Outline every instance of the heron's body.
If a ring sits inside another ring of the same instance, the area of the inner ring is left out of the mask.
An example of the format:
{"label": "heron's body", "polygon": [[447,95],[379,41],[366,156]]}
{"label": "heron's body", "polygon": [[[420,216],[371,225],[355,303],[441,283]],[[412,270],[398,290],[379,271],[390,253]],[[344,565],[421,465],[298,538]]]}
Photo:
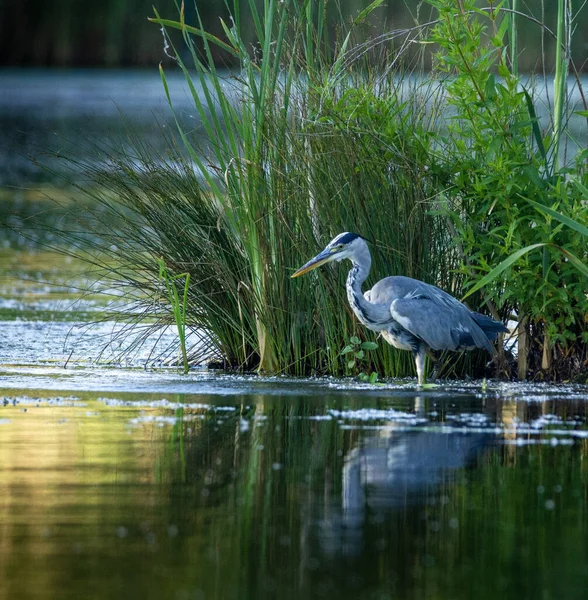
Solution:
{"label": "heron's body", "polygon": [[452,296],[435,286],[404,276],[387,277],[377,282],[371,290],[363,293],[361,287],[370,272],[371,258],[367,244],[364,239],[354,233],[342,233],[331,241],[322,252],[294,273],[293,277],[300,275],[322,264],[335,260],[349,259],[352,263],[346,286],[349,303],[358,320],[368,328],[381,334],[384,339],[396,348],[411,351],[415,358],[419,385],[424,383],[424,368],[425,354],[430,350],[470,350],[479,346],[493,354],[494,350],[490,342],[495,340],[498,333],[508,331],[503,324],[479,313],[472,311]]}

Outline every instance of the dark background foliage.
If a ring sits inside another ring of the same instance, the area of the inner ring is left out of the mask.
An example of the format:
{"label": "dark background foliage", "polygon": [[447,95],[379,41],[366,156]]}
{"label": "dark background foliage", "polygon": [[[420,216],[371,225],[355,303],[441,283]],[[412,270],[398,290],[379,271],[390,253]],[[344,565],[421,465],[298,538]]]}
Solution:
{"label": "dark background foliage", "polygon": [[[103,0],[95,3],[81,0],[24,1],[0,0],[0,66],[37,67],[133,67],[150,66],[166,60],[160,30],[147,20],[153,13],[153,6],[165,17],[175,18],[176,10],[173,0]],[[416,23],[429,21],[431,9],[425,3],[402,0],[389,0],[373,14],[363,33],[367,39],[381,32],[410,27]],[[536,68],[543,50],[548,60],[547,68],[551,68],[549,57],[554,57],[554,41],[548,36],[542,41],[537,24],[520,19],[520,67],[522,71],[530,71]],[[228,18],[224,0],[208,0],[197,3],[205,29],[210,32],[222,34],[219,18]],[[533,16],[555,30],[557,3],[549,0],[521,3],[520,10]],[[341,13],[350,20],[369,4],[369,0],[340,0]],[[588,43],[585,36],[576,34],[571,52],[582,64],[582,57],[588,57]],[[196,24],[196,11],[192,0],[186,1],[186,22]],[[577,31],[586,31],[588,27],[588,11],[582,11],[577,18]],[[251,42],[255,34],[251,28]],[[219,56],[219,62],[227,58]]]}

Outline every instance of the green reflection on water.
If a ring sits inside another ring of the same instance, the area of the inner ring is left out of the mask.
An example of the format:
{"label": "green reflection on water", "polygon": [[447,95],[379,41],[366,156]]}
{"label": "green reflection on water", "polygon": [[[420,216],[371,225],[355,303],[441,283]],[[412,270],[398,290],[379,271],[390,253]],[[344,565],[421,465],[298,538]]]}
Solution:
{"label": "green reflection on water", "polygon": [[[0,597],[13,598],[489,598],[583,598],[587,578],[586,441],[566,444],[503,445],[497,436],[480,431],[449,433],[383,427],[346,427],[335,419],[324,419],[326,408],[374,406],[367,398],[295,396],[169,397],[170,401],[205,403],[212,407],[152,408],[147,404],[110,406],[86,395],[83,402],[8,404],[0,414]],[[512,404],[497,402],[486,411],[506,421],[512,417]],[[562,414],[583,414],[582,406],[562,403]],[[530,406],[526,420],[542,412],[541,406]],[[407,399],[387,402],[405,411]],[[126,394],[125,399],[147,400],[145,396]],[[438,412],[449,412],[450,400]]]}

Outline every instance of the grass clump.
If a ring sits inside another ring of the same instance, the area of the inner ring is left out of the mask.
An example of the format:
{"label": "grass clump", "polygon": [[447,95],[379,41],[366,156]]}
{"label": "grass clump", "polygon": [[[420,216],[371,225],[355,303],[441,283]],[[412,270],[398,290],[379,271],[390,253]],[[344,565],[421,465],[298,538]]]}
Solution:
{"label": "grass clump", "polygon": [[[170,278],[190,273],[186,319],[189,326],[205,332],[228,366],[274,373],[344,372],[339,355],[343,340],[355,335],[372,335],[357,327],[344,296],[344,269],[292,283],[288,275],[337,232],[355,229],[376,242],[375,269],[381,273],[402,272],[432,281],[449,271],[454,254],[444,255],[440,241],[444,231],[440,217],[429,213],[433,188],[423,173],[422,160],[414,161],[409,153],[427,155],[422,146],[428,142],[421,117],[433,118],[424,106],[432,97],[431,84],[377,74],[368,66],[328,75],[338,56],[329,58],[324,5],[268,1],[260,14],[252,2],[248,12],[259,39],[259,48],[246,49],[241,31],[248,26],[235,3],[232,23],[223,23],[225,37],[222,41],[203,32],[201,25],[185,25],[181,8],[179,22],[156,17],[168,37],[170,49],[186,77],[202,127],[198,133],[188,133],[176,114],[185,154],[164,165],[141,153],[128,162],[123,154],[116,158],[117,168],[99,175],[99,185],[106,186],[134,217],[125,220],[123,238],[134,240],[133,249],[118,246],[127,274],[136,260],[146,278],[153,278],[161,256]],[[375,358],[378,372],[396,376],[408,370],[409,358],[382,347]],[[220,48],[238,58],[240,68],[232,73],[218,72],[213,57]],[[347,41],[370,10],[362,13],[344,36]],[[176,47],[172,33],[179,30],[187,53]],[[173,111],[173,102],[163,69],[161,78]],[[142,292],[157,293],[153,285],[142,285]]]}

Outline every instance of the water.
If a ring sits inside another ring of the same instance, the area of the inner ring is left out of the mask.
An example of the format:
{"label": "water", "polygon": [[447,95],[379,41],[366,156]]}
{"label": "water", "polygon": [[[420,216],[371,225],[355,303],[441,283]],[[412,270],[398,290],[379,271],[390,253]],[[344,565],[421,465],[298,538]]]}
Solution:
{"label": "water", "polygon": [[[118,146],[124,143],[125,129],[130,127],[145,140],[164,150],[165,145],[161,131],[171,126],[172,118],[157,68],[142,71],[124,70],[68,70],[0,69],[0,186],[15,186],[56,180],[63,166],[51,156],[55,154],[72,155],[81,160],[87,160],[96,154],[92,144],[99,141]],[[171,94],[179,117],[187,129],[195,128],[194,110],[189,91],[181,74],[170,72],[167,76]],[[56,174],[42,169],[39,164],[47,165]],[[127,121],[121,120],[121,113]]]}
{"label": "water", "polygon": [[381,390],[339,382],[243,378],[203,373],[182,377],[173,373],[81,369],[65,378],[56,371],[2,367],[0,396],[6,405],[0,409],[0,597],[11,598],[466,598],[582,598],[587,580],[586,437],[585,389],[493,385],[483,394],[478,384],[445,386],[440,390],[419,394],[412,384],[392,384]]}
{"label": "water", "polygon": [[[163,364],[178,355],[174,330],[159,331],[144,348],[127,353],[119,337],[120,327],[105,314],[108,289],[102,284],[80,299],[91,278],[82,264],[45,248],[53,239],[50,227],[84,214],[85,204],[69,202],[65,211],[52,208],[40,192],[8,188],[0,191],[0,599],[145,599],[337,598],[359,600],[409,599],[584,598],[588,579],[588,437],[587,386],[461,382],[448,382],[422,392],[409,379],[372,386],[348,380],[237,376],[194,369],[186,377]],[[109,98],[108,81],[127,99],[125,82],[116,75],[74,80],[87,82],[87,95],[72,92],[51,106],[49,84],[26,96],[32,115],[46,111],[46,123],[85,121],[90,134],[116,126],[116,114],[92,97]],[[146,115],[161,98],[146,92],[159,86],[157,78],[127,96],[136,115]],[[0,157],[5,183],[16,160],[14,148]],[[42,213],[43,229],[29,228],[29,216]],[[9,123],[12,115],[4,103],[0,108],[0,122]],[[24,165],[17,177],[38,177]],[[13,232],[9,226],[24,228],[27,238]]]}
{"label": "water", "polygon": [[[236,376],[196,369],[185,377],[172,368],[155,368],[148,349],[128,355],[128,364],[102,349],[117,325],[107,319],[88,331],[82,326],[102,313],[104,305],[99,293],[79,306],[66,282],[83,285],[84,274],[76,263],[41,250],[10,247],[3,254],[13,256],[1,279],[0,323],[3,339],[0,355],[0,599],[125,598],[351,598],[584,598],[588,574],[587,452],[588,454],[587,387],[453,381],[421,392],[410,379],[373,386],[347,380]],[[47,287],[38,278],[58,276],[61,285]],[[159,345],[174,341],[173,331],[168,331]]]}

